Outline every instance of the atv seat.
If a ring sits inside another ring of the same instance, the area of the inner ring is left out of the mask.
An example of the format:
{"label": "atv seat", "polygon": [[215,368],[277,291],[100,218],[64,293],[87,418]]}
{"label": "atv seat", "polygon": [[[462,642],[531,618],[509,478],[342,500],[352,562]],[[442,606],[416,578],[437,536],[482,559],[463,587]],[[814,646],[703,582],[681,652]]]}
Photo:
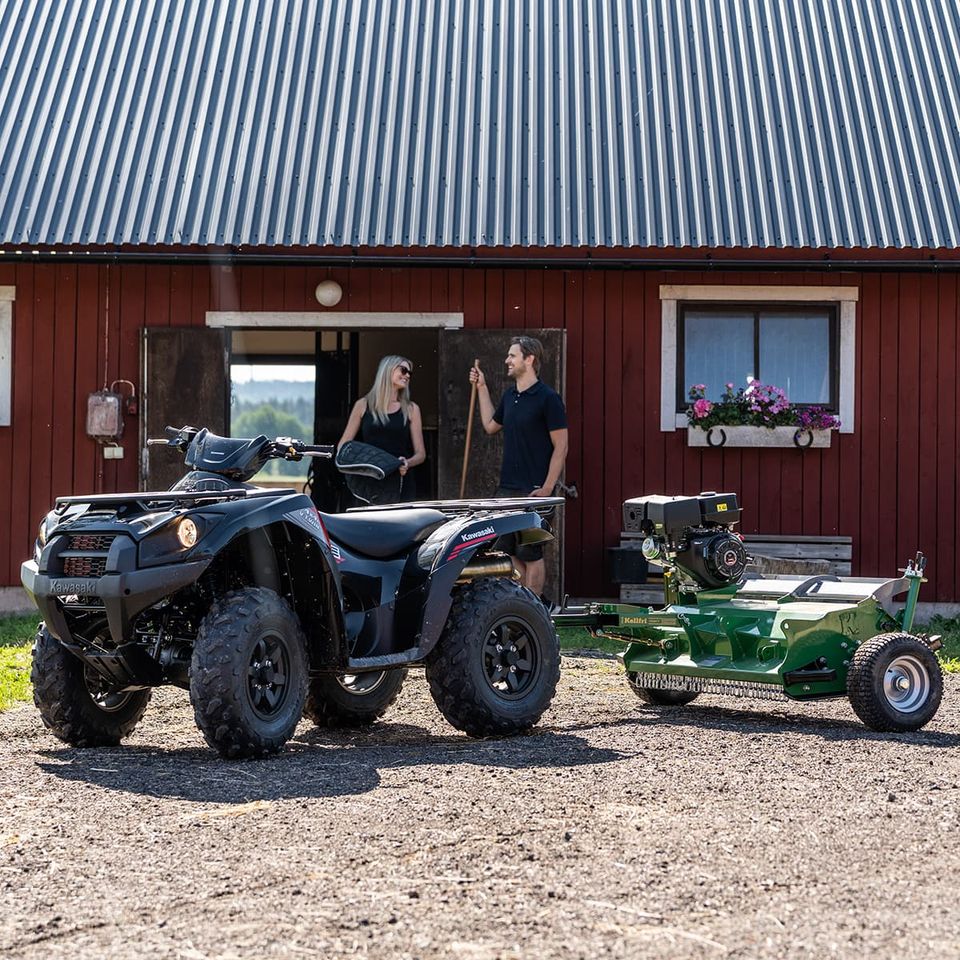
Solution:
{"label": "atv seat", "polygon": [[356,552],[375,558],[383,558],[393,556],[426,539],[434,529],[451,518],[438,510],[418,508],[337,514],[319,514],[331,539]]}

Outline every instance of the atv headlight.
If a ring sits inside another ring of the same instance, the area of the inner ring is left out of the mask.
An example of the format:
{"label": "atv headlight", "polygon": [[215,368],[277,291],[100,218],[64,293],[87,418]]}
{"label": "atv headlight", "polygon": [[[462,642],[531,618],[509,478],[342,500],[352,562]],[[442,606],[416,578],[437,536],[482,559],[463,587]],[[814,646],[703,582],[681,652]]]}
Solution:
{"label": "atv headlight", "polygon": [[199,538],[199,532],[197,524],[189,516],[181,519],[177,526],[176,532],[177,538],[182,547],[189,549],[194,546]]}
{"label": "atv headlight", "polygon": [[49,515],[43,518],[39,525],[35,544],[34,557],[35,561],[39,563],[41,554],[48,541],[50,532],[57,524],[56,518],[52,522]]}
{"label": "atv headlight", "polygon": [[189,551],[196,547],[219,518],[196,515],[174,519],[152,532],[139,545],[139,561],[142,566],[150,566],[178,560]]}

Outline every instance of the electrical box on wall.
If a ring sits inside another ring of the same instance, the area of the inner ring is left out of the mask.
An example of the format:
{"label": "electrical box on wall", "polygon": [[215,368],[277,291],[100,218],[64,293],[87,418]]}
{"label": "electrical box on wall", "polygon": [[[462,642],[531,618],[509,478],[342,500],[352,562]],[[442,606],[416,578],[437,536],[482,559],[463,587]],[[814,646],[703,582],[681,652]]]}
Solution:
{"label": "electrical box on wall", "polygon": [[88,398],[86,428],[87,436],[93,439],[103,441],[114,441],[119,440],[123,432],[123,399],[119,394],[106,390],[102,390],[90,394]]}
{"label": "electrical box on wall", "polygon": [[[86,430],[87,436],[102,443],[114,443],[120,439],[123,433],[125,415],[134,416],[139,412],[134,384],[127,380],[116,380],[110,385],[110,389],[104,389],[88,395]],[[117,391],[117,387],[124,384],[129,387],[129,392],[125,395]]]}

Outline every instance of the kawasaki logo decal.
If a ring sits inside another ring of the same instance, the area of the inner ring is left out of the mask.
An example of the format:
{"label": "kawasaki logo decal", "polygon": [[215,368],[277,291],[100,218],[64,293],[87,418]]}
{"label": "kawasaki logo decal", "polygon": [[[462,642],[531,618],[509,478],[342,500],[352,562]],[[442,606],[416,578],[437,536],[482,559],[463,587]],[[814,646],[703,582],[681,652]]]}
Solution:
{"label": "kawasaki logo decal", "polygon": [[462,535],[460,543],[453,547],[447,557],[448,562],[454,560],[464,551],[472,548],[482,543],[496,539],[498,535],[492,526]]}

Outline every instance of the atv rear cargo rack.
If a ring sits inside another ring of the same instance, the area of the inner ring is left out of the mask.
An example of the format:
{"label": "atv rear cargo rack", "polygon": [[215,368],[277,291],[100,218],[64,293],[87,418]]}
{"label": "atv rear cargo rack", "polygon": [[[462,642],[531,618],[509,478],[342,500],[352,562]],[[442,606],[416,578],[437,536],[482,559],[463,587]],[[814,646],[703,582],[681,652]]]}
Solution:
{"label": "atv rear cargo rack", "polygon": [[375,505],[349,508],[347,512],[372,511],[391,511],[411,509],[432,509],[443,513],[460,515],[474,513],[494,513],[522,511],[534,511],[542,515],[552,513],[556,507],[566,502],[564,497],[524,498],[500,498],[417,501],[406,503]]}

